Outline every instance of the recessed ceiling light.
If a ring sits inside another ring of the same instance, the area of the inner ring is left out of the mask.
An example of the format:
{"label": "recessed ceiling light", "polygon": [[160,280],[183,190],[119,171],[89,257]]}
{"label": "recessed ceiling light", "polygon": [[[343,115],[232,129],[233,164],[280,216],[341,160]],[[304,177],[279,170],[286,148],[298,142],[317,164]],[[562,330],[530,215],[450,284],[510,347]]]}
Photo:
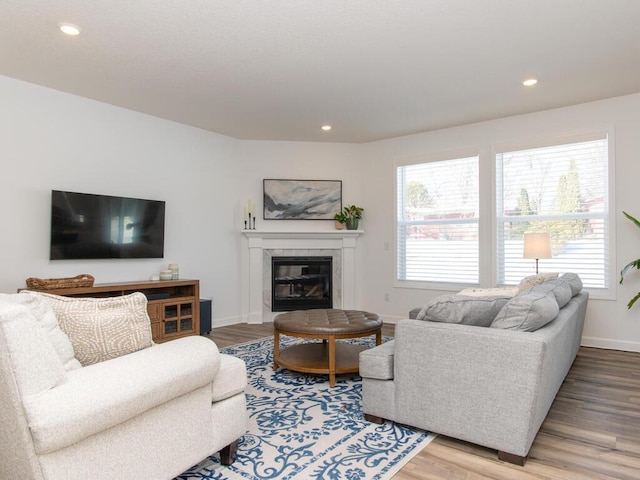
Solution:
{"label": "recessed ceiling light", "polygon": [[532,86],[538,83],[538,80],[534,78],[530,78],[523,81],[522,84],[525,86]]}
{"label": "recessed ceiling light", "polygon": [[60,30],[64,33],[71,36],[76,36],[80,34],[80,28],[77,26],[72,24],[66,23],[60,23],[59,26]]}
{"label": "recessed ceiling light", "polygon": [[330,131],[332,128],[332,126],[330,125],[324,125],[320,128],[324,131]]}

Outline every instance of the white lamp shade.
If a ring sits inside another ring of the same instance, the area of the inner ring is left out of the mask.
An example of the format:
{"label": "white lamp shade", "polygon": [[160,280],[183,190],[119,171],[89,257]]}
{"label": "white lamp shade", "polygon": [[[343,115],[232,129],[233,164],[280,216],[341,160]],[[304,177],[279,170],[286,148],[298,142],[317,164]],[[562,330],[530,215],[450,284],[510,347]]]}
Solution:
{"label": "white lamp shade", "polygon": [[551,246],[549,233],[524,233],[524,249],[523,258],[532,259],[547,259],[552,258]]}

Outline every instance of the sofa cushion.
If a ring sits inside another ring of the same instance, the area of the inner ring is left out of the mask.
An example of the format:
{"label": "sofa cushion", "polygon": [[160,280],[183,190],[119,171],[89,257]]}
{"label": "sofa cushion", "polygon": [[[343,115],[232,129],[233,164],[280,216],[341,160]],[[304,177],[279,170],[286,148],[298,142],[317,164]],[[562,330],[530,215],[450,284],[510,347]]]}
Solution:
{"label": "sofa cushion", "polygon": [[583,285],[582,281],[578,275],[578,274],[572,272],[568,272],[561,275],[560,278],[568,282],[571,288],[572,292],[572,296],[575,296],[582,291]]}
{"label": "sofa cushion", "polygon": [[521,280],[518,286],[518,293],[521,293],[525,291],[538,284],[540,284],[548,280],[554,279],[558,277],[558,272],[546,272],[544,273],[540,273],[535,275],[531,275],[526,277]]}
{"label": "sofa cushion", "polygon": [[25,290],[18,294],[0,294],[0,299],[13,303],[23,305],[30,310],[39,324],[47,333],[65,369],[70,370],[82,367],[75,357],[72,345],[70,339],[61,329],[51,306],[45,299],[31,292]]}
{"label": "sofa cushion", "polygon": [[566,281],[561,278],[556,278],[558,279],[549,280],[535,286],[528,290],[528,292],[542,292],[546,293],[550,292],[554,294],[557,303],[559,308],[563,308],[572,298],[572,291],[568,281]]}
{"label": "sofa cushion", "polygon": [[74,298],[42,293],[36,293],[47,299],[52,306],[62,330],[69,336],[76,357],[83,366],[90,365],[134,352],[153,345],[150,321],[147,311],[147,299],[142,293],[137,292],[124,296],[104,298]]}
{"label": "sofa cushion", "polygon": [[443,295],[436,297],[424,305],[417,317],[418,320],[461,324],[488,327],[495,317],[508,302],[509,298],[504,296],[474,297],[456,294],[454,295]]}
{"label": "sofa cushion", "polygon": [[33,314],[26,306],[15,303],[0,300],[0,349],[8,352],[18,389],[24,398],[41,393],[66,382],[66,372],[50,338],[45,329],[40,325]]}
{"label": "sofa cushion", "polygon": [[553,320],[559,314],[559,308],[553,292],[532,292],[521,294],[511,299],[497,315],[491,324],[491,328],[495,328],[525,331],[531,332],[537,330]]}

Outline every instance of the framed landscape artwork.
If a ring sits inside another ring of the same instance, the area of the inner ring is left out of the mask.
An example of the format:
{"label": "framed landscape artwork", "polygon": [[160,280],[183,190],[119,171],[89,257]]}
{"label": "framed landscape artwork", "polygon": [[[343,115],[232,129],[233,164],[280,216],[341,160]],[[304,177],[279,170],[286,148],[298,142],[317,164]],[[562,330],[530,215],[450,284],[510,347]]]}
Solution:
{"label": "framed landscape artwork", "polygon": [[264,205],[264,220],[333,220],[335,214],[342,210],[342,180],[299,180],[263,179]]}

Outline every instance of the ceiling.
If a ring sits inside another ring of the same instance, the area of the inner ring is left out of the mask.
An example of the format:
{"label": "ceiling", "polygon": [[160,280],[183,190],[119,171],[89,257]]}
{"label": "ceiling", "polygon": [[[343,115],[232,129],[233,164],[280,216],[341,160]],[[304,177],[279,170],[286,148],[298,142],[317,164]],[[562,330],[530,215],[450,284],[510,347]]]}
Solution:
{"label": "ceiling", "polygon": [[[259,140],[362,142],[370,141],[640,92],[640,0],[107,0],[3,0],[0,9],[0,74],[237,138]],[[57,30],[60,22],[76,23],[83,31],[78,37],[68,37]],[[529,76],[540,79],[535,87],[525,87],[520,83]],[[330,133],[319,130],[324,123],[334,126]]]}

